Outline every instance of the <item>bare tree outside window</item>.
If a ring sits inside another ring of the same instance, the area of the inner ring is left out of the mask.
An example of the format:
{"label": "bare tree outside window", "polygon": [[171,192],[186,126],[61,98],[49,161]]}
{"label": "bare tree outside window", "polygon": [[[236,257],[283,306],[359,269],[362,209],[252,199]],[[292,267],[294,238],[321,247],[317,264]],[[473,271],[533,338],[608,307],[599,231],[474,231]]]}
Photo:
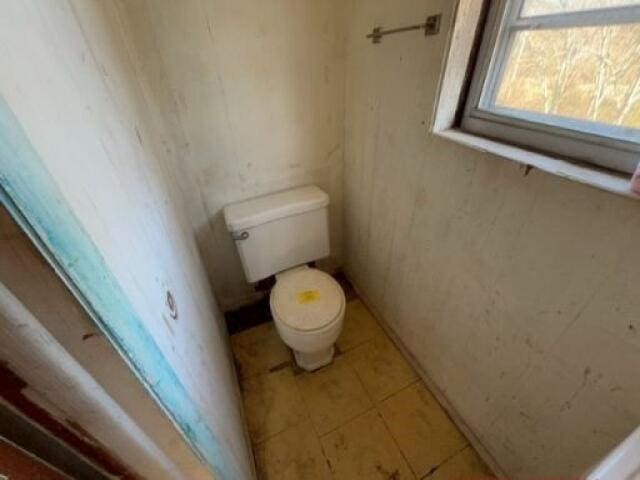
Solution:
{"label": "bare tree outside window", "polygon": [[[495,100],[496,105],[506,107],[640,129],[640,24],[623,24],[592,27],[521,31],[515,35]],[[571,1],[567,0],[539,0],[531,3],[538,4],[538,9],[555,11],[565,9],[569,3],[576,9],[580,4],[600,4],[623,3],[612,0]]]}
{"label": "bare tree outside window", "polygon": [[574,161],[587,162],[613,170],[629,173],[634,171],[640,159],[640,0],[492,0],[461,122],[462,129],[470,133]]}

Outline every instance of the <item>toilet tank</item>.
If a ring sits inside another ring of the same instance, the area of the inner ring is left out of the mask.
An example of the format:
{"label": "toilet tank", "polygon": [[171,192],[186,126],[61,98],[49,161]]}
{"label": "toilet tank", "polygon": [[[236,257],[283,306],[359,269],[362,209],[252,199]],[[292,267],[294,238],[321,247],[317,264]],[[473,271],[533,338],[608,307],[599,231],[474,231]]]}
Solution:
{"label": "toilet tank", "polygon": [[228,205],[224,209],[224,216],[227,227],[233,238],[240,257],[246,279],[250,282],[255,282],[281,271],[316,260],[327,257],[330,251],[329,242],[328,212],[329,196],[317,186],[305,186],[259,197]]}

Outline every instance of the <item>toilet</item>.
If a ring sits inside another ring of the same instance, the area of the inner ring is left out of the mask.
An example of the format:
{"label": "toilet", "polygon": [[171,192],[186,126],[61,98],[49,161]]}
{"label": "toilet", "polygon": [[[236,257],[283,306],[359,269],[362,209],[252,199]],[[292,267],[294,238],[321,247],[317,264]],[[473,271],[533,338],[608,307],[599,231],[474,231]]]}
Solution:
{"label": "toilet", "polygon": [[275,275],[276,282],[270,293],[270,307],[276,328],[281,338],[293,351],[296,363],[305,370],[312,371],[331,363],[334,355],[334,344],[342,329],[345,309],[345,297],[342,288],[335,279],[323,271],[309,267],[309,263],[329,256],[328,195],[318,187],[312,185],[292,189],[228,205],[224,209],[224,218],[238,251],[246,279],[252,283]]}

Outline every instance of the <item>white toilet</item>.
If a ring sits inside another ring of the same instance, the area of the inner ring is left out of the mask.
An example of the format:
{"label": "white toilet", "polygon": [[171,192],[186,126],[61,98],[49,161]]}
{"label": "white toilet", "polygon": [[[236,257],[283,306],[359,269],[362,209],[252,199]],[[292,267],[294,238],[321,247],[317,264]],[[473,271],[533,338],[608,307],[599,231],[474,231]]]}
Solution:
{"label": "white toilet", "polygon": [[329,275],[317,269],[308,267],[307,263],[329,256],[328,195],[317,186],[306,186],[264,196],[229,205],[224,208],[225,221],[237,247],[246,278],[250,282],[256,282],[275,274],[276,282],[270,294],[270,308],[278,332],[283,341],[293,350],[296,362],[301,368],[311,371],[331,363],[334,353],[334,344],[342,329],[345,307],[345,297],[341,286]]}

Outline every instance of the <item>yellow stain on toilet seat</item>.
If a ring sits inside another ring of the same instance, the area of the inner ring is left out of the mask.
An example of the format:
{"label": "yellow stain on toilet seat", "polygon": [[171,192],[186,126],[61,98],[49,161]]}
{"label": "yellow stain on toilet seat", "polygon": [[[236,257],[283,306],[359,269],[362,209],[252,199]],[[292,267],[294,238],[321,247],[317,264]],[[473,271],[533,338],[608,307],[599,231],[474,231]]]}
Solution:
{"label": "yellow stain on toilet seat", "polygon": [[300,304],[306,304],[314,302],[320,298],[320,291],[316,289],[310,289],[308,290],[303,290],[299,291],[296,295],[297,299]]}

